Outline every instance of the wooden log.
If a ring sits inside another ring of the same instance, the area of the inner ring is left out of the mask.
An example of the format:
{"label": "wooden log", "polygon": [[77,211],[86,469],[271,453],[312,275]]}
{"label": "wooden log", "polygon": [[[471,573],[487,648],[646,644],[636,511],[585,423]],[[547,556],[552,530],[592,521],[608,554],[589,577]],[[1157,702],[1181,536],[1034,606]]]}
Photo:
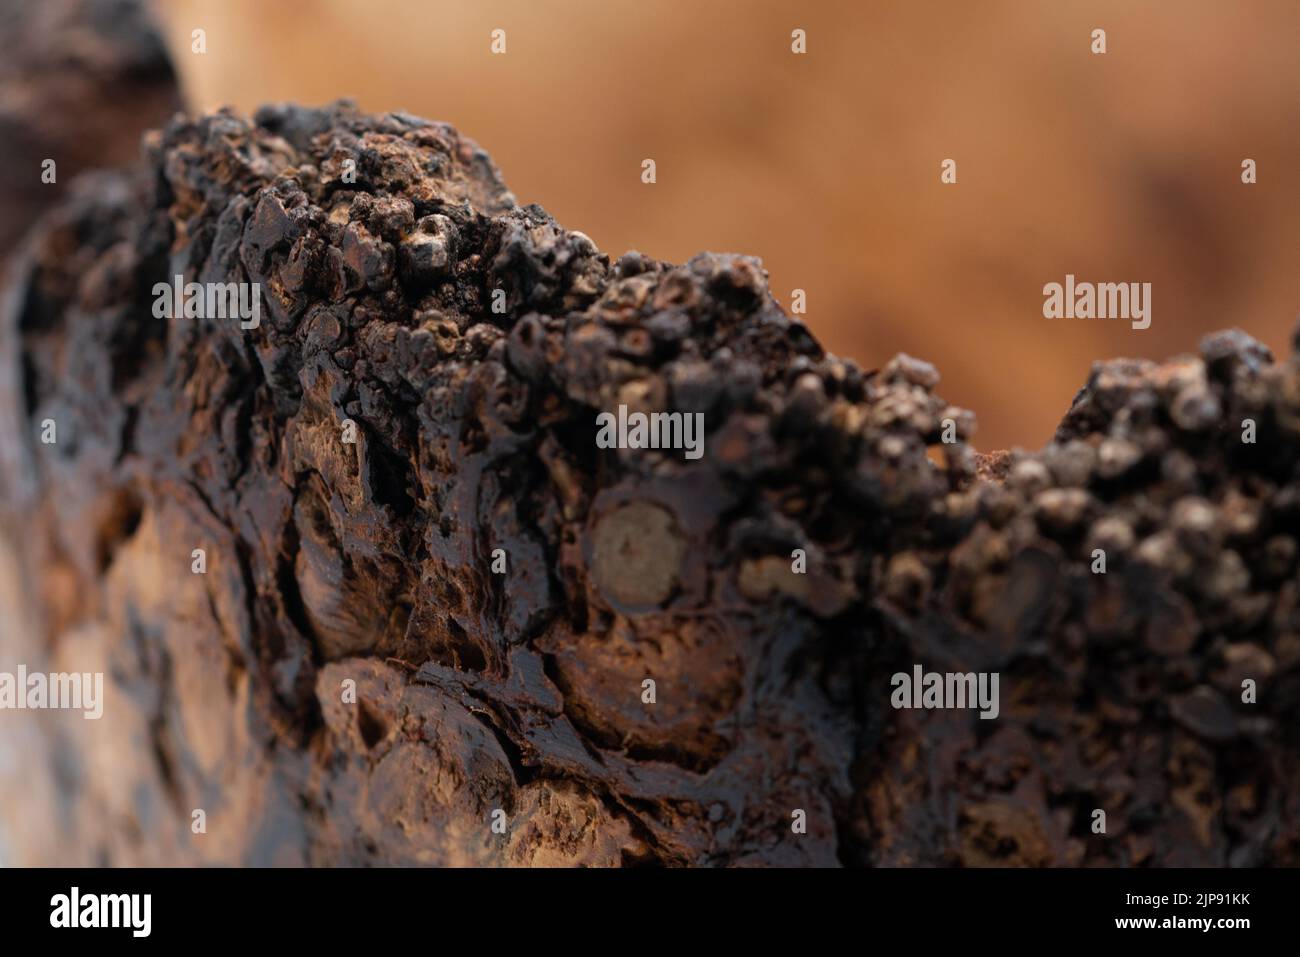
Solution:
{"label": "wooden log", "polygon": [[[936,370],[905,355],[872,372],[830,355],[772,299],[758,260],[705,253],[678,267],[631,253],[614,260],[534,206],[518,206],[484,151],[446,125],[338,106],[181,118],[148,140],[140,166],[86,183],[28,239],[0,318],[4,557],[16,619],[4,649],[31,666],[107,674],[104,718],[75,726],[52,715],[45,760],[25,770],[62,821],[54,843],[14,841],[18,862],[591,865],[1295,864],[1296,860],[1296,563],[1297,370],[1240,333],[1210,338],[1197,358],[1099,364],[1045,450],[980,457],[969,444],[975,420],[936,395]],[[703,452],[598,441],[601,415],[702,414]],[[155,312],[154,284],[256,284],[261,318]],[[966,675],[998,676],[996,709],[953,698]],[[892,678],[936,672],[942,693],[894,702]]]}

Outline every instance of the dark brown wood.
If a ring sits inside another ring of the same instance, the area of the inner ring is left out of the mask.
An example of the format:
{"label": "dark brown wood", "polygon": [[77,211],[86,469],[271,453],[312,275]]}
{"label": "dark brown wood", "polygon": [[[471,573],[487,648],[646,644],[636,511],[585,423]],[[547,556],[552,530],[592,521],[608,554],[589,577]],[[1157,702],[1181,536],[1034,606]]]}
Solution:
{"label": "dark brown wood", "polygon": [[[1296,864],[1296,667],[1300,657],[1295,554],[1300,377],[1243,334],[1224,334],[1174,363],[1101,362],[1044,451],[978,457],[969,444],[974,417],[937,396],[935,369],[905,355],[872,372],[830,355],[774,302],[757,259],[705,253],[678,267],[629,253],[616,260],[508,193],[486,154],[448,126],[341,106],[179,120],[151,139],[138,168],[91,182],[42,223],[27,245],[3,312],[3,509],[25,627],[12,643],[36,663],[107,671],[112,691],[100,726],[52,731],[32,784],[64,802],[58,836],[19,842],[19,859],[123,864],[204,862],[673,865]],[[704,414],[705,454],[599,447],[596,416],[619,408]],[[923,670],[999,675],[999,714],[893,708],[891,677]],[[259,283],[261,324],[246,330],[236,318],[157,318],[154,284]],[[44,419],[58,423],[57,444],[39,442]],[[207,833],[191,832],[195,808],[206,810]],[[191,573],[192,549],[202,549],[207,573]]]}

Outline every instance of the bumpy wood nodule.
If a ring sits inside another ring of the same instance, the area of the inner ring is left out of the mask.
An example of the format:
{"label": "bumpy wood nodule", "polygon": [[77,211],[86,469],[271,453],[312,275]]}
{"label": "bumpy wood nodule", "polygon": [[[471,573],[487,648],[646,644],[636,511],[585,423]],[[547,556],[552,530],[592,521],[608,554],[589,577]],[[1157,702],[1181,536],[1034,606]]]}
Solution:
{"label": "bumpy wood nodule", "polygon": [[[105,718],[43,717],[27,774],[33,819],[55,823],[7,838],[15,858],[65,863],[789,864],[1294,864],[1300,861],[1297,719],[1300,371],[1238,332],[1211,338],[1194,359],[1100,363],[1043,452],[978,456],[967,443],[974,418],[937,397],[935,369],[905,355],[870,373],[828,354],[772,300],[757,259],[705,253],[678,267],[631,253],[613,261],[535,206],[517,206],[485,153],[449,127],[402,115],[367,116],[345,105],[179,120],[149,139],[139,169],[89,180],[29,238],[4,305],[4,566],[17,621],[5,645],[30,666],[107,672]],[[705,453],[598,448],[596,415],[619,408],[704,413]],[[892,708],[891,675],[924,669],[1000,675],[1000,713]],[[244,330],[236,318],[155,318],[153,285],[184,281],[260,283],[261,326]],[[40,443],[43,420],[57,422],[57,443]],[[194,808],[205,809],[207,833],[191,833]],[[197,548],[206,550],[206,575],[190,571]]]}

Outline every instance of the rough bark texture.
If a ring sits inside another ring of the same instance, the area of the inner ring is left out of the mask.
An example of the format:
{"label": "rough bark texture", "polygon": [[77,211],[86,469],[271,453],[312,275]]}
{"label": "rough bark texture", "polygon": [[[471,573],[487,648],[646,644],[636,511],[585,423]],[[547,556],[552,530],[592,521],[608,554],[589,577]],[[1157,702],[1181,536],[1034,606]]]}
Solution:
{"label": "rough bark texture", "polygon": [[[573,864],[1296,864],[1300,856],[1295,720],[1300,643],[1295,536],[1300,525],[1300,371],[1236,332],[1208,340],[1196,359],[1101,363],[1043,452],[979,457],[968,444],[974,418],[937,397],[935,369],[905,355],[870,373],[828,354],[773,301],[756,259],[705,253],[678,267],[629,254],[614,262],[535,206],[518,207],[485,154],[446,125],[338,107],[180,120],[149,140],[139,170],[90,180],[32,236],[2,314],[3,499],[11,599],[19,617],[0,650],[32,667],[107,671],[111,688],[103,721],[43,717],[26,784],[28,818],[54,827],[4,835],[17,862]],[[889,677],[912,668],[1001,673],[1001,715],[987,722],[969,710],[894,710]],[[618,408],[704,412],[706,454],[597,448],[595,414]],[[189,282],[259,282],[265,315],[254,331],[230,319],[154,319],[152,286],[179,273]],[[37,440],[43,419],[57,421],[57,444]],[[191,574],[192,549],[206,549],[207,574]],[[1241,702],[1242,679],[1258,682],[1258,703]],[[206,810],[207,834],[190,832],[193,808]],[[1108,812],[1107,834],[1090,831],[1094,808]],[[1107,573],[1092,572],[1095,548],[1107,551]],[[507,833],[492,832],[493,810],[506,811]],[[1243,444],[1242,419],[1255,420],[1256,442]]]}

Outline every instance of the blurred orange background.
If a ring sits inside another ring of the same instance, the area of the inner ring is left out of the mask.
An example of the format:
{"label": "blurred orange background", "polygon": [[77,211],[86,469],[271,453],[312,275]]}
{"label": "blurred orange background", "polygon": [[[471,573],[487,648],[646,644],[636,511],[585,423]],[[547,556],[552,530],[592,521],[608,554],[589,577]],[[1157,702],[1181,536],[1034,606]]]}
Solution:
{"label": "blurred orange background", "polygon": [[[1300,68],[1300,3],[1290,0],[879,2],[488,0],[473,2],[322,0],[171,0],[156,4],[191,108],[231,104],[247,112],[266,102],[320,103],[348,95],[369,111],[401,109],[454,124],[490,151],[520,202],[539,202],[565,226],[585,232],[614,257],[629,248],[679,263],[698,250],[747,252],[765,260],[775,295],[788,307],[794,287],[807,290],[807,321],[828,348],[874,368],[901,350],[936,363],[946,399],[977,411],[982,449],[1045,442],[1096,359],[1123,355],[1157,357],[1193,350],[1206,331],[1239,325],[1285,356],[1300,307]],[[1135,332],[1126,321],[1043,319],[1043,286],[1068,274],[1092,282],[1152,282],[1152,328]],[[945,158],[957,160],[957,185],[939,182]],[[1245,157],[1258,163],[1258,184],[1240,182]],[[790,52],[794,28],[807,31],[807,54]],[[644,158],[657,161],[657,184],[640,182]],[[491,53],[491,30],[506,30],[506,54]],[[206,30],[206,53],[191,53],[191,30]],[[1107,53],[1091,53],[1094,28],[1106,30]]]}

